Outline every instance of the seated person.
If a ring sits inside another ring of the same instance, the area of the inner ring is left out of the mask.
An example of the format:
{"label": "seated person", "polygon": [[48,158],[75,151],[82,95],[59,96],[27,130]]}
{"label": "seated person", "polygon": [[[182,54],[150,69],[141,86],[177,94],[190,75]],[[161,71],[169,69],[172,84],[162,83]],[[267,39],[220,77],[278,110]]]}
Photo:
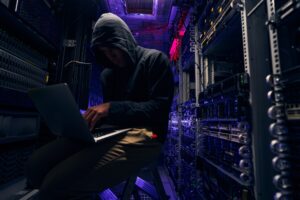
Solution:
{"label": "seated person", "polygon": [[95,144],[87,144],[65,138],[60,138],[37,150],[29,159],[26,169],[26,174],[29,186],[40,189],[36,199],[44,200],[93,199],[94,194],[119,183],[143,167],[157,159],[167,133],[168,115],[173,96],[173,79],[168,59],[162,52],[138,46],[129,28],[120,18],[113,14],[107,12],[99,18],[94,28],[92,38],[92,49],[99,64],[105,67],[101,75],[101,79],[103,86],[104,103],[96,106],[90,107],[83,115],[92,131],[96,123],[105,123],[125,127],[139,128],[125,134],[111,138]]}

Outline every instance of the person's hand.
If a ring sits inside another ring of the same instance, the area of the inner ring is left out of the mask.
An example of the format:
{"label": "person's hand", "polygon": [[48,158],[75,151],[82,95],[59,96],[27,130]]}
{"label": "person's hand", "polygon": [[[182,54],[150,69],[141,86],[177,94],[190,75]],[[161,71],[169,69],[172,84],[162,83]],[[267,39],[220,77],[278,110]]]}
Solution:
{"label": "person's hand", "polygon": [[97,121],[98,121],[102,118],[107,116],[110,107],[110,103],[106,103],[102,104],[88,108],[84,114],[83,113],[83,117],[87,122],[90,129],[91,130],[93,129]]}

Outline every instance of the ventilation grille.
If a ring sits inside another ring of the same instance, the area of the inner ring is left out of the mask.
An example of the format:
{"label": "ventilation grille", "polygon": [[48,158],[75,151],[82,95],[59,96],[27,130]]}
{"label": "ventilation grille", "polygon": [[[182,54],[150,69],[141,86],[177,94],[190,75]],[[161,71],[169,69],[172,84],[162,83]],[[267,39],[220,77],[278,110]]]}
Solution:
{"label": "ventilation grille", "polygon": [[127,13],[130,14],[136,13],[145,14],[153,14],[153,0],[128,0],[124,1],[126,2]]}

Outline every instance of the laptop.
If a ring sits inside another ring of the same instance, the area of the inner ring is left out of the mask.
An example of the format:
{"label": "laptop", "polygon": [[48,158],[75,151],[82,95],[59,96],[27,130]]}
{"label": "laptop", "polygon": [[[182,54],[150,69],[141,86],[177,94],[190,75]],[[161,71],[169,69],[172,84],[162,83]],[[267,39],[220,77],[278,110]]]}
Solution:
{"label": "laptop", "polygon": [[111,137],[119,135],[127,132],[130,128],[118,129],[110,128],[114,130],[108,131],[107,126],[101,132],[101,127],[97,130],[96,134],[92,134],[89,129],[87,123],[81,114],[73,96],[67,84],[66,83],[62,83],[41,88],[31,89],[28,93],[37,109],[45,120],[52,133],[56,135],[61,136],[68,138],[82,141],[90,143],[95,143]]}

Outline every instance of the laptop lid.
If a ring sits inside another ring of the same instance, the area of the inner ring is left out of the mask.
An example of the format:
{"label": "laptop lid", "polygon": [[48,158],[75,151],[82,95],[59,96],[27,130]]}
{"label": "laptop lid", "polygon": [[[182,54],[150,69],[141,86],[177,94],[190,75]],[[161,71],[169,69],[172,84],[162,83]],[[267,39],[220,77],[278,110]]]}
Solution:
{"label": "laptop lid", "polygon": [[28,92],[34,103],[37,109],[45,120],[53,134],[87,142],[91,142],[94,143],[95,141],[92,135],[89,130],[86,122],[81,115],[78,107],[73,97],[73,96],[66,83],[61,83],[63,84],[59,84],[48,86],[43,88],[39,88],[33,89]]}

